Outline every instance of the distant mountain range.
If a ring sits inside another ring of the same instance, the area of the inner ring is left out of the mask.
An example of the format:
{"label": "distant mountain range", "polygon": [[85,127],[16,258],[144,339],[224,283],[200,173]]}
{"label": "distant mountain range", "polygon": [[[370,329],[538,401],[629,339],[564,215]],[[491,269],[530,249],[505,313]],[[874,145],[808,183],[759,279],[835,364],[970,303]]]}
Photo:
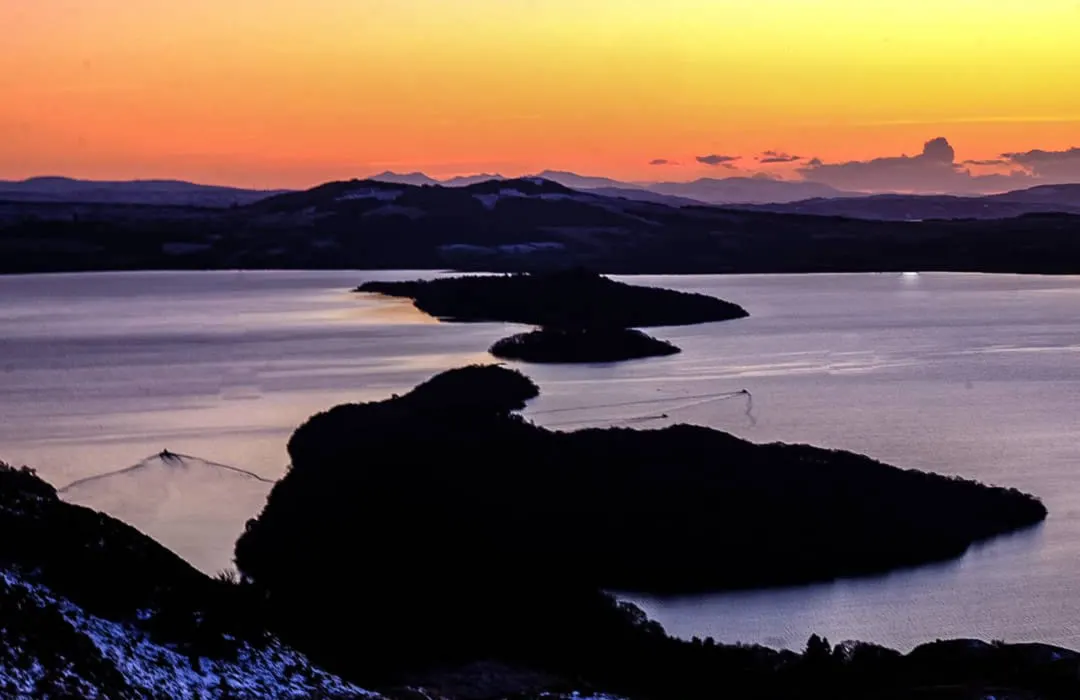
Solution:
{"label": "distant mountain range", "polygon": [[[307,190],[265,197],[250,204],[222,208],[100,203],[0,202],[0,272],[171,269],[452,269],[483,271],[536,270],[580,266],[607,273],[724,273],[914,271],[933,270],[1001,272],[1080,273],[1080,217],[1065,213],[1033,214],[993,220],[887,221],[755,210],[759,204],[722,207],[630,199],[620,196],[624,187],[581,191],[538,177],[484,181],[460,186],[424,186],[368,180],[332,182]],[[1006,194],[986,204],[1021,211],[1028,207],[1069,207],[1077,195],[1074,188]]]}
{"label": "distant mountain range", "polygon": [[[565,171],[545,170],[532,176],[557,183],[575,190],[594,191],[624,198],[672,204],[676,206],[691,204],[712,204],[716,205],[743,204],[785,203],[819,197],[857,197],[863,195],[841,191],[826,185],[802,181],[790,181],[756,177],[703,178],[689,182],[625,182],[605,177],[587,176]],[[508,179],[498,174],[459,177],[439,181],[423,173],[402,173],[384,172],[369,178],[383,182],[424,186],[440,185],[450,187],[466,186],[488,180],[503,180]]]}
{"label": "distant mountain range", "polygon": [[20,181],[0,181],[0,201],[85,203],[104,204],[133,204],[175,206],[224,207],[244,205],[282,192],[282,190],[264,191],[227,187],[202,185],[172,180],[101,181],[81,180],[63,177],[36,177]]}
{"label": "distant mountain range", "polygon": [[1048,185],[994,195],[971,197],[940,195],[874,195],[856,198],[818,198],[784,204],[734,205],[742,209],[783,213],[842,217],[873,220],[915,221],[939,219],[1004,219],[1038,213],[1063,213],[1080,214],[1080,184],[1074,185]]}
{"label": "distant mountain range", "polygon": [[[625,182],[603,177],[585,176],[570,172],[546,170],[534,176],[580,191],[633,200],[677,206],[712,205],[764,211],[878,220],[974,219],[1002,219],[1033,213],[1080,213],[1080,185],[1051,185],[987,196],[880,194],[846,192],[818,183],[754,177],[704,178],[688,182]],[[384,182],[422,186],[462,187],[490,180],[506,180],[501,174],[451,178],[441,181],[421,173],[399,174],[387,172],[370,178]]]}
{"label": "distant mountain range", "polygon": [[823,184],[803,181],[791,181],[749,177],[734,177],[730,178],[703,178],[689,182],[667,182],[651,184],[646,189],[662,194],[689,198],[716,205],[774,203],[788,203],[813,198],[858,197],[864,196],[857,193],[844,192]]}
{"label": "distant mountain range", "polygon": [[[512,181],[544,180],[578,192],[608,197],[678,207],[711,205],[765,212],[897,221],[914,221],[936,219],[1003,219],[1035,213],[1080,213],[1080,185],[1050,185],[986,196],[867,194],[844,192],[816,183],[744,177],[704,178],[689,182],[633,183],[548,169],[528,178],[519,178]],[[0,181],[0,202],[139,205],[221,208],[243,206],[291,191],[285,190],[260,191],[165,180],[106,182],[54,177],[41,177],[17,182]],[[423,173],[383,173],[374,176],[368,181],[399,185],[460,189],[490,183],[504,183],[511,180],[498,174],[482,174],[438,180]]]}

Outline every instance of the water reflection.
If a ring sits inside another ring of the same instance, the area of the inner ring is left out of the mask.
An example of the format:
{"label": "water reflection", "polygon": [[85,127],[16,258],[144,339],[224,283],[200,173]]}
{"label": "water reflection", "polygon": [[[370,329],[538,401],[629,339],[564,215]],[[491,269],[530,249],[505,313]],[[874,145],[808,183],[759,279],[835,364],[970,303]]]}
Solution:
{"label": "water reflection", "polygon": [[163,452],[147,458],[129,467],[79,480],[59,490],[61,497],[68,502],[106,512],[128,523],[172,549],[196,566],[208,572],[216,572],[232,567],[232,542],[223,533],[242,531],[248,513],[256,513],[262,508],[273,482],[252,473],[192,456]]}
{"label": "water reflection", "polygon": [[[879,575],[802,586],[687,597],[653,597],[630,594],[622,595],[661,620],[670,633],[682,636],[712,636],[719,641],[732,642],[754,639],[778,648],[802,650],[810,633],[822,634],[834,641],[889,638],[889,643],[906,651],[918,644],[938,638],[981,636],[991,638],[1007,624],[1014,639],[1037,633],[1024,610],[1025,587],[1016,588],[996,569],[1005,561],[1030,571],[1039,569],[1042,557],[1045,525],[972,546],[962,559]],[[994,579],[1013,590],[1015,606],[1009,610],[987,606],[982,597],[986,581]],[[1067,631],[1053,641],[1074,646],[1078,639]]]}

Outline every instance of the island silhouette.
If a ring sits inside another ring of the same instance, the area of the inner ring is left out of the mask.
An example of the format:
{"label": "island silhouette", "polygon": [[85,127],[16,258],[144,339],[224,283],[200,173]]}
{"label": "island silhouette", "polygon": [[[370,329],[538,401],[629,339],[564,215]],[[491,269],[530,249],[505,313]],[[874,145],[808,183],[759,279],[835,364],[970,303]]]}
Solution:
{"label": "island silhouette", "polygon": [[456,322],[485,322],[496,321],[534,325],[540,329],[499,340],[489,351],[498,358],[544,363],[611,362],[679,353],[676,345],[650,337],[636,327],[689,325],[745,318],[749,314],[739,305],[705,295],[623,283],[579,267],[555,271],[495,276],[485,275],[442,278],[428,281],[387,282],[373,281],[360,285],[355,291],[411,299],[418,309],[440,320]]}

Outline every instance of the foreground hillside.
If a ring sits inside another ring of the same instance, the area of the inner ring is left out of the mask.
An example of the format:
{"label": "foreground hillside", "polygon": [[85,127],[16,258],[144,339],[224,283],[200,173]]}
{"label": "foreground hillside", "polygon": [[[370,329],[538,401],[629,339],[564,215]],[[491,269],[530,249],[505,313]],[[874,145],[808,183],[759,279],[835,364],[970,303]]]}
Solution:
{"label": "foreground hillside", "polygon": [[304,656],[282,645],[265,632],[258,602],[240,585],[204,576],[167,549],[130,527],[103,514],[61,502],[54,489],[28,470],[17,470],[0,463],[0,696],[7,698],[107,698],[111,700],[208,697],[227,698],[352,698],[371,697],[370,693],[312,667]]}
{"label": "foreground hillside", "polygon": [[336,182],[227,209],[135,205],[0,203],[0,272],[153,269],[309,268],[314,269],[446,269],[511,271],[580,266],[611,273],[692,273],[948,270],[955,271],[1080,273],[1080,218],[1056,213],[990,221],[876,221],[662,204],[576,191],[544,179],[481,182],[460,187],[420,186],[372,181]]}

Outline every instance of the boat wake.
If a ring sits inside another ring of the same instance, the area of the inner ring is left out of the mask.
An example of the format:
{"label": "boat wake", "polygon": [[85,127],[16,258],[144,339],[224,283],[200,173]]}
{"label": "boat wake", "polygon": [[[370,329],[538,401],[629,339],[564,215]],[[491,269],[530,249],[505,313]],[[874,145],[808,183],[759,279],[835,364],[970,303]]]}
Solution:
{"label": "boat wake", "polygon": [[172,549],[197,567],[211,574],[231,567],[233,544],[248,520],[260,511],[274,482],[252,472],[189,455],[179,454],[165,450],[128,467],[77,480],[57,491],[66,502],[99,510],[128,523]]}
{"label": "boat wake", "polygon": [[[709,405],[720,401],[745,399],[745,409],[744,414],[751,428],[757,425],[757,419],[754,413],[753,396],[749,390],[743,389],[737,391],[703,394],[687,396],[677,396],[574,407],[567,407],[530,412],[529,416],[541,416],[549,414],[592,412],[602,409],[624,408],[631,407],[647,408],[654,407],[651,412],[640,415],[600,419],[570,420],[555,422],[542,422],[545,427],[552,428],[572,426],[584,428],[602,425],[616,426],[678,419],[677,414],[686,410]],[[660,408],[664,404],[674,401],[682,401],[676,405]]]}

